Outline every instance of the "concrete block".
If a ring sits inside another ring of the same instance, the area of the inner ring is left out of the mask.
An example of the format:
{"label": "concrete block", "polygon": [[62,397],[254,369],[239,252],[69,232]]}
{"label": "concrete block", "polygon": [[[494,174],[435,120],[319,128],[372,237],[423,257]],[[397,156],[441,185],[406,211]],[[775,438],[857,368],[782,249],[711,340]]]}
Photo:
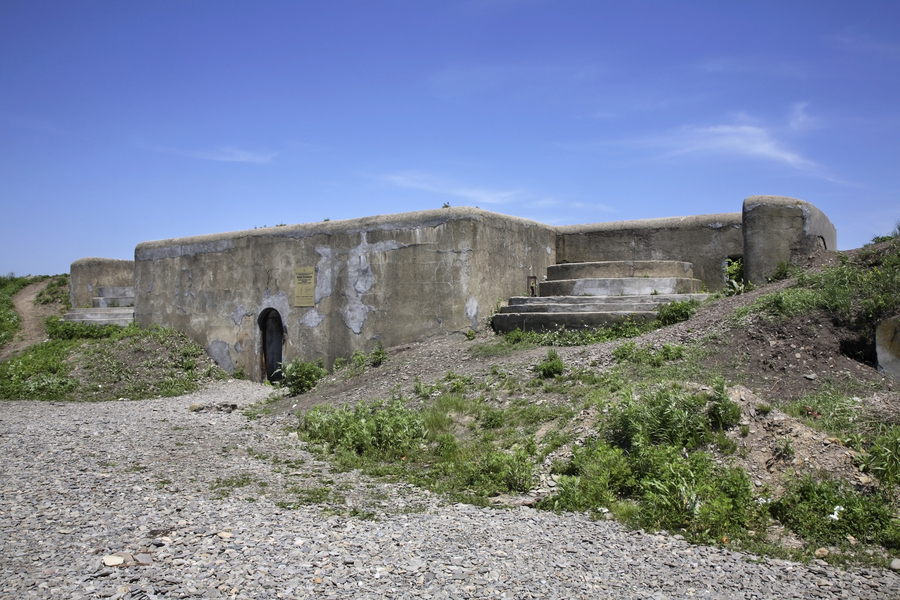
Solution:
{"label": "concrete block", "polygon": [[889,375],[900,382],[900,316],[896,316],[880,323],[876,329],[876,347],[878,366],[879,370]]}
{"label": "concrete block", "polygon": [[783,261],[789,263],[812,254],[818,249],[837,250],[836,229],[826,215],[810,203],[798,199],[780,196],[752,196],[744,199],[742,217],[744,234],[743,255],[745,281],[758,285],[766,283],[767,277],[772,275]]}
{"label": "concrete block", "polygon": [[130,287],[134,285],[134,260],[127,260],[100,258],[82,258],[70,264],[70,302],[73,307],[87,307],[92,306],[92,298],[100,296],[98,290],[102,287]]}

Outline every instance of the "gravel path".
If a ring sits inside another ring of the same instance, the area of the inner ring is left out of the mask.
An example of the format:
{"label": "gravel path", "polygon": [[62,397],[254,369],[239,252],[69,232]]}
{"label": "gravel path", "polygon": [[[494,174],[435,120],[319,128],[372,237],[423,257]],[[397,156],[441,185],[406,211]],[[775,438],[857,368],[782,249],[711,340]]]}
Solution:
{"label": "gravel path", "polygon": [[[405,485],[373,483],[351,473],[333,473],[284,429],[284,416],[248,420],[239,409],[266,398],[270,389],[236,380],[181,398],[89,404],[5,402],[0,407],[0,598],[402,598],[900,598],[900,576],[883,570],[839,571],[822,562],[808,566],[776,560],[753,561],[737,552],[694,546],[672,537],[630,532],[613,522],[593,522],[579,515],[560,516],[527,508],[496,510],[442,503],[438,497]],[[301,504],[319,493],[325,504]],[[296,509],[280,508],[276,502],[292,502]]]}

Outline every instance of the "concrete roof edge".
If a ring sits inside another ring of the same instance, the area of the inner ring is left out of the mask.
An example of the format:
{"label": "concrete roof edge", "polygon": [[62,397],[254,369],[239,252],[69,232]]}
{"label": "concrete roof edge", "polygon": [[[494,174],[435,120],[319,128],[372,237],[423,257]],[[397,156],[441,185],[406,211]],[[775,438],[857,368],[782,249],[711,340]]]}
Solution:
{"label": "concrete roof edge", "polygon": [[89,264],[101,263],[120,262],[135,262],[131,259],[104,258],[98,257],[86,257],[84,258],[78,259],[72,262],[71,265],[76,265],[81,266]]}
{"label": "concrete roof edge", "polygon": [[722,213],[676,217],[670,217],[619,221],[563,226],[557,226],[556,229],[559,234],[570,234],[589,233],[597,231],[603,231],[633,229],[651,229],[682,228],[702,226],[716,226],[741,225],[742,219],[742,213],[736,212],[734,213]]}
{"label": "concrete roof edge", "polygon": [[247,237],[286,237],[301,238],[319,234],[327,235],[344,232],[359,232],[417,226],[434,227],[453,220],[490,218],[509,221],[526,227],[535,226],[555,231],[555,227],[526,219],[471,207],[452,207],[349,219],[298,224],[201,235],[141,242],[136,246],[136,250],[197,244],[202,244]]}
{"label": "concrete roof edge", "polygon": [[772,195],[753,195],[744,199],[743,204],[744,208],[757,206],[763,204],[788,206],[797,205],[805,205],[814,206],[810,202],[791,197]]}

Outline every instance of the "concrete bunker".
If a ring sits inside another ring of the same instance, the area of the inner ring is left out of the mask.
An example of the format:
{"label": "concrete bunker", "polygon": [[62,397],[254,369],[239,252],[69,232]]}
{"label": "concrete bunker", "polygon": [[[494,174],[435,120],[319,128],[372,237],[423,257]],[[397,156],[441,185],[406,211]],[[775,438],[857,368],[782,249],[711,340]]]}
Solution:
{"label": "concrete bunker", "polygon": [[283,378],[280,369],[283,359],[283,352],[287,334],[282,317],[275,308],[267,308],[261,312],[257,320],[260,331],[260,373],[264,375],[263,379],[272,382],[279,381]]}
{"label": "concrete bunker", "polygon": [[[803,200],[774,196],[755,196],[745,199],[742,212],[556,227],[482,210],[460,207],[143,242],[136,246],[134,261],[116,261],[133,272],[135,322],[144,328],[153,324],[176,328],[205,348],[226,372],[242,371],[253,380],[275,380],[280,362],[322,359],[326,367],[358,350],[369,353],[379,341],[387,347],[475,330],[490,319],[486,310],[521,292],[541,296],[550,268],[573,263],[664,261],[690,265],[698,285],[713,293],[727,285],[722,270],[728,259],[742,258],[745,282],[761,283],[783,262],[800,262],[821,247],[836,248],[836,229],[822,212]],[[119,285],[106,270],[101,278],[91,276],[97,258],[73,262],[72,285],[73,297],[99,286]]]}

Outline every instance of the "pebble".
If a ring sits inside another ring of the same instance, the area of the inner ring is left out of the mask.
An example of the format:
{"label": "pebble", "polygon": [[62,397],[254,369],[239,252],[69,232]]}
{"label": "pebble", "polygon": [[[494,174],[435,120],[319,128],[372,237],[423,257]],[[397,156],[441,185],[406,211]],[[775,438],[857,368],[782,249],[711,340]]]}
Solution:
{"label": "pebble", "polygon": [[[523,506],[504,510],[448,503],[438,496],[408,485],[374,482],[354,473],[336,473],[283,429],[292,417],[265,416],[251,421],[240,410],[267,398],[270,388],[234,380],[180,398],[100,403],[3,402],[0,411],[0,599],[44,598],[128,600],[242,598],[615,598],[886,598],[900,590],[900,575],[884,569],[840,570],[818,560],[808,566],[778,559],[759,559],[734,550],[691,545],[679,536],[628,530],[614,521],[593,521],[581,514],[556,514]],[[285,505],[301,486],[330,488],[332,495],[325,503]],[[195,406],[236,405],[235,411],[190,411]],[[251,481],[223,489],[222,481]]]}

